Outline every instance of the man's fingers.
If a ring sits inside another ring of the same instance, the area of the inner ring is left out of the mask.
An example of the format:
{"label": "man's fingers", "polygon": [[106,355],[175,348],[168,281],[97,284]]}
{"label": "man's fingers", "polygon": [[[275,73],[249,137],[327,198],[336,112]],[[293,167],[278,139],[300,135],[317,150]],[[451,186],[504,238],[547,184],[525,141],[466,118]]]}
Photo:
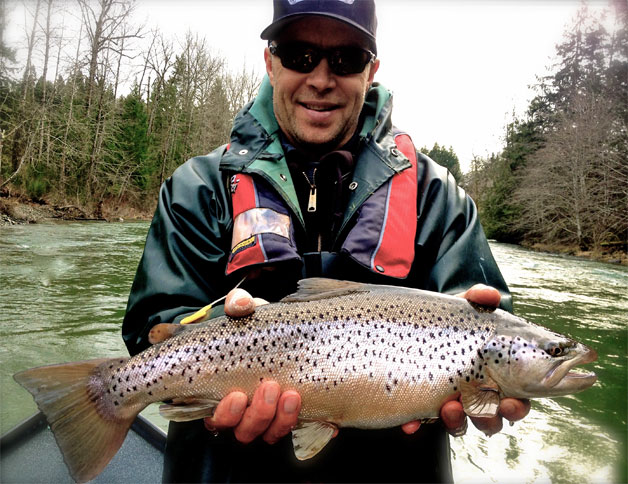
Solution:
{"label": "man's fingers", "polygon": [[482,305],[496,307],[500,305],[501,295],[497,289],[483,284],[476,284],[465,292],[457,295],[473,302]]}
{"label": "man's fingers", "polygon": [[512,422],[520,420],[527,416],[531,407],[530,401],[526,399],[504,398],[500,403],[499,414],[503,417]]}
{"label": "man's fingers", "polygon": [[219,430],[236,426],[243,417],[248,401],[246,394],[239,392],[232,392],[223,398],[217,407],[212,418],[205,418],[205,425],[210,431]]}
{"label": "man's fingers", "polygon": [[417,420],[415,420],[407,423],[401,426],[403,432],[409,435],[410,435],[416,432],[419,428],[421,424],[421,422]]}
{"label": "man's fingers", "polygon": [[461,402],[454,400],[445,403],[441,408],[440,415],[441,413],[441,418],[448,432],[454,436],[459,436],[464,434],[466,430],[466,417]]}
{"label": "man's fingers", "polygon": [[501,417],[498,415],[494,417],[480,418],[470,417],[472,422],[476,428],[482,432],[489,437],[501,431],[503,427],[503,422]]}
{"label": "man's fingers", "polygon": [[275,416],[280,390],[279,384],[275,382],[264,382],[259,386],[254,395],[250,406],[245,412],[240,422],[234,430],[234,433],[237,440],[243,443],[249,443],[266,431]]}
{"label": "man's fingers", "polygon": [[503,417],[510,421],[515,421],[523,419],[530,412],[530,401],[526,399],[522,400],[513,398],[505,398],[500,402],[499,414],[494,417],[484,418],[471,418],[472,422],[477,428],[488,436],[490,436],[501,431],[503,427]]}
{"label": "man's fingers", "polygon": [[255,307],[257,307],[268,304],[270,303],[264,299],[256,297],[253,298],[253,299],[255,303]]}
{"label": "man's fingers", "polygon": [[288,390],[280,396],[275,417],[267,431],[264,434],[264,439],[267,443],[272,444],[276,442],[281,438],[289,433],[293,427],[297,424],[297,420],[301,405],[301,400],[300,396],[297,392]]}

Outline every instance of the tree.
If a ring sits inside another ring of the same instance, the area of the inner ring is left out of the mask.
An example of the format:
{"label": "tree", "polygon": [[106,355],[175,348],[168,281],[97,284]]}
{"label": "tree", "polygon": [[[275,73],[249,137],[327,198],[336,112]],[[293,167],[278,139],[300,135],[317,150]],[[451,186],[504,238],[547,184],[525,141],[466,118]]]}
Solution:
{"label": "tree", "polygon": [[[26,42],[27,61],[16,80],[3,71],[0,76],[0,173],[3,177],[2,184],[21,188],[25,194],[46,198],[57,203],[70,203],[91,210],[105,200],[152,206],[158,186],[182,163],[191,156],[206,153],[227,141],[233,116],[253,96],[260,81],[244,69],[235,74],[227,71],[223,57],[213,55],[204,38],[188,34],[180,47],[159,33],[153,34],[145,51],[140,51],[134,41],[142,33],[140,28],[132,26],[132,0],[79,0],[81,23],[78,32],[66,32],[64,19],[68,13],[60,2],[52,0],[26,0],[33,24],[27,29]],[[0,41],[0,60],[3,66],[11,62],[12,51]],[[125,79],[132,78],[134,72],[138,75],[130,93],[126,90]],[[4,20],[5,3],[0,3],[0,26]],[[143,67],[135,64],[136,58],[143,59]]]}
{"label": "tree", "polygon": [[628,232],[626,209],[628,205],[628,168],[626,163],[628,142],[626,126],[626,94],[628,53],[626,10],[618,17],[622,24],[617,34],[611,35],[605,31],[600,18],[592,17],[584,6],[579,12],[573,29],[567,32],[564,42],[557,47],[558,60],[556,73],[546,78],[542,95],[537,99],[543,127],[542,141],[526,146],[537,146],[525,155],[526,160],[514,198],[522,207],[516,226],[524,231],[528,239],[576,246],[582,249],[598,248],[605,243],[626,239]]}
{"label": "tree", "polygon": [[557,129],[548,136],[546,145],[535,154],[522,177],[522,189],[518,190],[516,196],[524,207],[519,223],[532,237],[543,242],[575,245],[584,250],[600,246],[628,229],[626,210],[628,199],[628,167],[617,151],[610,148],[609,143],[613,125],[612,104],[601,97],[583,94],[571,101],[572,111],[559,113]]}
{"label": "tree", "polygon": [[599,248],[605,244],[626,241],[628,237],[628,162],[627,112],[628,108],[628,8],[624,2],[616,2],[617,27],[610,33],[604,29],[603,16],[595,17],[583,6],[558,47],[553,73],[540,79],[536,87],[537,93],[523,117],[507,124],[504,151],[485,160],[474,160],[471,173],[465,179],[466,186],[474,195],[487,236],[506,241],[574,246],[582,249]]}
{"label": "tree", "polygon": [[7,121],[10,119],[15,107],[15,97],[14,84],[10,76],[17,68],[12,66],[15,62],[15,49],[8,46],[5,42],[4,35],[6,23],[6,2],[0,2],[0,178],[2,177],[3,161],[3,153],[4,141],[11,127]]}
{"label": "tree", "polygon": [[443,146],[442,147],[436,142],[430,151],[427,147],[423,147],[419,150],[428,156],[442,166],[448,169],[458,183],[461,183],[463,178],[458,157],[451,146],[447,149]]}

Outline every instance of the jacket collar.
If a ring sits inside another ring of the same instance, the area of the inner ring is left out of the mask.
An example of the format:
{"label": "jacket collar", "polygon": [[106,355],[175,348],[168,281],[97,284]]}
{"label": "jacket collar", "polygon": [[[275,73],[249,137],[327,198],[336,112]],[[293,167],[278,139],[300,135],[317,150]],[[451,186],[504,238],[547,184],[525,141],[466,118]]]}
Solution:
{"label": "jacket collar", "polygon": [[[255,100],[243,108],[234,120],[229,150],[224,153],[219,166],[223,170],[258,174],[268,181],[282,197],[303,224],[303,219],[281,143],[279,126],[274,115],[272,102],[273,90],[266,75]],[[380,186],[395,174],[411,166],[406,157],[397,150],[394,142],[391,118],[392,104],[392,93],[375,82],[367,94],[363,111],[364,120],[360,134],[362,146],[356,162],[353,180],[355,188],[350,197],[343,222],[343,227],[363,202]]]}

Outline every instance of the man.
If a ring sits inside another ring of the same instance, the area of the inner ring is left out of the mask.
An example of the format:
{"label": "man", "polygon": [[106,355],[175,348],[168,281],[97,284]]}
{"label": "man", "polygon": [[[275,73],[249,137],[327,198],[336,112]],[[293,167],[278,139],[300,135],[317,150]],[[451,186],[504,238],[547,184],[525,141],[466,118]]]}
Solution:
{"label": "man", "polygon": [[[244,276],[246,292],[231,292],[223,309],[231,315],[251,313],[255,304],[248,292],[274,302],[294,290],[298,278],[316,276],[401,285],[457,294],[479,303],[510,308],[510,295],[492,257],[472,202],[441,167],[415,151],[408,137],[398,136],[390,121],[392,101],[389,91],[373,83],[377,71],[375,6],[372,0],[274,0],[274,21],[261,35],[270,42],[264,53],[267,75],[254,102],[243,109],[235,119],[230,144],[186,163],[164,184],[129,301],[122,332],[131,354],[148,346],[147,333],[160,322],[197,321],[206,317],[194,312],[223,295]],[[295,461],[287,433],[296,422],[301,403],[299,393],[265,380],[249,402],[245,394],[233,391],[220,402],[212,418],[201,421],[170,425],[163,481],[451,481],[447,431],[463,434],[466,421],[459,401],[448,401],[441,409],[442,424],[422,425],[412,421],[400,428],[372,431],[343,429],[318,456],[306,462]],[[514,420],[527,414],[528,403],[508,398],[501,408],[502,415]],[[489,434],[501,429],[501,417],[473,421]]]}

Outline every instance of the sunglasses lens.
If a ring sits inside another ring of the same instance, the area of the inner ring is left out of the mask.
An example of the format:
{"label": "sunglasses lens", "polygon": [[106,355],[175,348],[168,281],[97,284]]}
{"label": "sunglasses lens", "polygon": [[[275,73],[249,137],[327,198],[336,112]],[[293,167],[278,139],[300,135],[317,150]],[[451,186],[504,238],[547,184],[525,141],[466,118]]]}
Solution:
{"label": "sunglasses lens", "polygon": [[274,48],[274,52],[280,59],[283,67],[293,70],[300,73],[309,73],[313,71],[320,62],[323,57],[327,58],[331,70],[334,74],[343,76],[362,72],[367,64],[371,61],[372,54],[358,47],[349,46],[326,50],[319,49],[308,44],[292,43],[290,44],[282,44]]}
{"label": "sunglasses lens", "polygon": [[282,45],[277,48],[277,54],[280,58],[283,66],[289,69],[302,73],[311,73],[320,61],[322,56],[319,50],[300,44],[288,44],[286,45]]}
{"label": "sunglasses lens", "polygon": [[370,59],[369,53],[362,49],[357,47],[341,47],[332,51],[329,57],[330,68],[336,75],[346,75],[359,73],[363,71]]}

